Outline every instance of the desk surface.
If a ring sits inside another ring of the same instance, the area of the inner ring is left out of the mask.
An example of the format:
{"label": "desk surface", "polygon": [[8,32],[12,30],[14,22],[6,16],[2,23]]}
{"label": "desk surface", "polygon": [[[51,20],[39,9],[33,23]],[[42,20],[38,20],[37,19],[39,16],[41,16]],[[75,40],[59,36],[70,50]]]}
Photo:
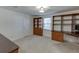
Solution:
{"label": "desk surface", "polygon": [[1,34],[0,35],[0,53],[9,53],[19,48],[16,44],[11,41]]}

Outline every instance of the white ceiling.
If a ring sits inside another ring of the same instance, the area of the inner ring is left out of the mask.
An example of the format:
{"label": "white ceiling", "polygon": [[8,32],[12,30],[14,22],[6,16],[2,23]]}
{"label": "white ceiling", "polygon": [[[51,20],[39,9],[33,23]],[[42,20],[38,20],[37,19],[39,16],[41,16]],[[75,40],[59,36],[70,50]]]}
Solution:
{"label": "white ceiling", "polygon": [[1,8],[5,8],[13,11],[20,12],[25,14],[36,15],[42,15],[53,14],[59,12],[63,12],[73,10],[78,10],[79,8],[79,6],[48,6],[50,7],[46,9],[45,12],[46,13],[40,13],[38,9],[34,6],[0,6]]}

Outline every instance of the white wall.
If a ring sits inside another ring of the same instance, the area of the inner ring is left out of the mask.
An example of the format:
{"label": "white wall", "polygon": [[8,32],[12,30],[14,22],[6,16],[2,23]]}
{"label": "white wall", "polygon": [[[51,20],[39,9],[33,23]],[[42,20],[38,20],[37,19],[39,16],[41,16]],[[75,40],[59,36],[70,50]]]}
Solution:
{"label": "white wall", "polygon": [[1,9],[0,7],[0,33],[1,33],[8,38],[13,41],[14,40],[19,39],[25,36],[32,35],[32,17],[30,15],[26,15],[12,11],[4,9]]}

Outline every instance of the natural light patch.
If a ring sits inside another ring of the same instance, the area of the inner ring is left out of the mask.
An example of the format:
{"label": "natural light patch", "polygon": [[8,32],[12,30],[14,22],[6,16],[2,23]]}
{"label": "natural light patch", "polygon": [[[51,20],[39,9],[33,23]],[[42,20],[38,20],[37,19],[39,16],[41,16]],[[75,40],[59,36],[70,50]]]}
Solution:
{"label": "natural light patch", "polygon": [[51,30],[51,18],[44,18],[44,29],[49,30]]}

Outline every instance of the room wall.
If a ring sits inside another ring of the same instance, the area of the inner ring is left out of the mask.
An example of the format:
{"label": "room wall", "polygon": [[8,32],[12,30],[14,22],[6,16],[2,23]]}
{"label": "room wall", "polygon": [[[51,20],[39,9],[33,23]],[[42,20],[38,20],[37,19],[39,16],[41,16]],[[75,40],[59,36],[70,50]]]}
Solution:
{"label": "room wall", "polygon": [[0,8],[0,33],[7,37],[8,38],[13,41],[21,38],[25,36],[32,35],[32,17],[31,16],[26,14],[27,15],[20,13],[16,12],[5,9]]}

